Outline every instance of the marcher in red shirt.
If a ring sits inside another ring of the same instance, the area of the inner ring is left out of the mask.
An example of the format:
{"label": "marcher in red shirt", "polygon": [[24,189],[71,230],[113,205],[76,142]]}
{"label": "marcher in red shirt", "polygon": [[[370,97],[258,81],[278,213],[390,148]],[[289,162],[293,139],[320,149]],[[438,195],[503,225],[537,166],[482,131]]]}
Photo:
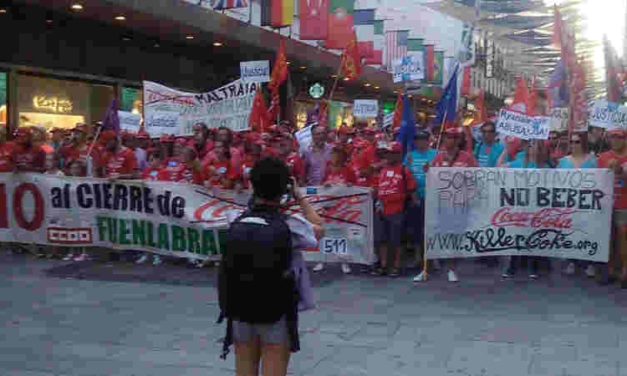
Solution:
{"label": "marcher in red shirt", "polygon": [[255,164],[260,160],[262,155],[263,149],[265,144],[261,138],[262,137],[252,136],[247,138],[248,139],[245,145],[245,154],[244,161],[242,165],[242,178],[241,187],[247,190],[252,188],[250,182],[250,173]]}
{"label": "marcher in red shirt", "polygon": [[113,130],[102,131],[100,138],[105,147],[105,150],[99,162],[99,172],[100,176],[112,179],[135,179],[139,177],[139,173],[137,161],[135,154],[131,149],[122,146],[117,134]]}
{"label": "marcher in red shirt", "polygon": [[[233,142],[234,137],[232,131],[228,128],[224,127],[220,127],[216,134],[216,143],[220,142],[228,149],[233,169],[239,169],[243,160],[242,154],[238,148],[234,147]],[[214,145],[214,150],[208,153],[202,161],[202,164],[205,168],[215,161],[217,157],[217,154],[215,150],[215,142]]]}
{"label": "marcher in red shirt", "polygon": [[209,152],[213,149],[214,145],[214,141],[210,137],[210,133],[208,128],[206,124],[199,122],[194,125],[192,129],[193,133],[193,144],[196,151],[200,160],[204,159]]}
{"label": "marcher in red shirt", "polygon": [[44,172],[45,168],[45,151],[39,146],[33,144],[32,133],[31,129],[27,128],[18,128],[16,132],[16,145],[11,154],[11,160],[16,172]]}
{"label": "marcher in red shirt", "polygon": [[371,186],[370,179],[377,175],[375,170],[377,159],[377,150],[376,145],[369,142],[363,139],[355,139],[353,142],[353,151],[350,157],[349,164],[356,176],[356,185],[361,186]]}
{"label": "marcher in red shirt", "polygon": [[287,134],[284,134],[279,136],[275,139],[277,144],[277,158],[285,162],[290,171],[291,174],[296,180],[299,185],[304,185],[306,174],[304,161],[294,150],[291,136]]}
{"label": "marcher in red shirt", "polygon": [[[444,132],[443,148],[439,152],[433,162],[433,167],[477,167],[478,163],[472,154],[466,151],[460,149],[460,145],[463,133],[459,128],[450,128]],[[458,282],[458,277],[455,270],[456,264],[456,259],[449,259],[447,262],[449,269],[447,274],[449,282]],[[428,164],[425,168],[429,168]]]}
{"label": "marcher in red shirt", "polygon": [[397,142],[391,142],[384,155],[384,164],[379,174],[378,184],[376,192],[378,201],[376,206],[375,225],[375,241],[379,251],[379,261],[380,265],[373,274],[382,275],[387,273],[388,259],[388,252],[391,248],[393,259],[393,267],[390,272],[390,276],[396,277],[400,274],[401,252],[401,244],[404,227],[405,212],[408,204],[417,205],[417,198],[413,193],[417,188],[417,184],[411,173],[402,163],[402,145]]}
{"label": "marcher in red shirt", "polygon": [[343,145],[337,144],[332,148],[331,158],[325,171],[325,176],[323,180],[323,185],[327,187],[334,186],[351,186],[356,184],[356,178],[353,170],[347,163],[347,153]]}
{"label": "marcher in red shirt", "polygon": [[232,159],[231,153],[227,144],[221,141],[216,141],[213,152],[216,158],[204,167],[204,174],[206,178],[206,186],[211,187],[226,189],[232,189],[241,177],[241,165],[234,165]]}
{"label": "marcher in red shirt", "polygon": [[[619,276],[622,289],[627,289],[627,144],[626,140],[627,136],[627,132],[623,130],[613,130],[608,132],[609,141],[611,150],[600,154],[597,165],[601,168],[608,168],[614,171],[615,180],[614,191],[614,213],[613,211],[614,241],[613,252],[610,253],[610,258],[608,264],[608,276],[601,281],[604,283],[613,283]],[[619,259],[622,264],[620,276],[615,275]]]}
{"label": "marcher in red shirt", "polygon": [[159,152],[157,149],[147,149],[148,159],[148,166],[142,173],[142,179],[149,181],[155,181],[159,180],[159,173],[163,166],[163,161]]}

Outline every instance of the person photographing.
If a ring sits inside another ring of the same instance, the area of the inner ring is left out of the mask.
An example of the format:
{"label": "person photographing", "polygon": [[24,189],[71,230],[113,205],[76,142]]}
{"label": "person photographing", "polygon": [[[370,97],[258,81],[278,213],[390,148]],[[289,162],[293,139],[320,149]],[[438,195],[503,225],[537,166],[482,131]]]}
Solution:
{"label": "person photographing", "polygon": [[[312,288],[302,281],[308,278],[300,250],[318,246],[318,241],[323,235],[322,221],[309,202],[300,194],[297,184],[290,176],[289,169],[282,161],[272,158],[264,158],[255,164],[250,173],[250,180],[253,190],[253,197],[248,208],[243,214],[227,213],[230,224],[218,281],[218,291],[221,314],[219,321],[227,319],[227,330],[223,345],[223,359],[228,354],[230,345],[235,344],[236,372],[237,376],[257,376],[261,365],[264,376],[286,376],[291,351],[299,351],[298,322],[298,309]],[[283,211],[286,195],[297,202],[303,214],[285,215]]]}

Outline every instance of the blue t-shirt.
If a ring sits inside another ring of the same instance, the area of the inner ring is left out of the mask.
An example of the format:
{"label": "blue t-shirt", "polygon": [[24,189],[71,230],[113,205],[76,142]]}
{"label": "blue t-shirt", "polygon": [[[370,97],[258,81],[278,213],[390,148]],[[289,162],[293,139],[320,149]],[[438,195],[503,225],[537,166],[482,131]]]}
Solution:
{"label": "blue t-shirt", "polygon": [[489,146],[482,142],[476,145],[474,152],[474,155],[477,160],[479,167],[496,167],[498,163],[499,158],[502,154],[505,148],[503,144],[499,142],[495,142],[493,145]]}
{"label": "blue t-shirt", "polygon": [[411,172],[417,182],[418,189],[416,191],[420,198],[425,198],[426,180],[426,175],[424,168],[427,163],[431,164],[437,155],[437,151],[434,149],[429,149],[425,152],[420,152],[419,150],[415,150],[409,153],[406,157],[404,164]]}
{"label": "blue t-shirt", "polygon": [[[576,169],[574,162],[570,156],[567,156],[560,159],[557,168],[566,169]],[[585,161],[579,168],[585,169],[592,168],[597,168],[598,166],[597,158],[593,155],[589,155]]]}

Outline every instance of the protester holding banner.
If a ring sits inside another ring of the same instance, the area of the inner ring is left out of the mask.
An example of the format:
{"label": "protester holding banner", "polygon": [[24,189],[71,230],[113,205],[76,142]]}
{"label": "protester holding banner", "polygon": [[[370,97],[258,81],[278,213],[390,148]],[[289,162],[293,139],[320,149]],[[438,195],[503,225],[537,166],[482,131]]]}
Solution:
{"label": "protester holding banner", "polygon": [[102,156],[98,161],[99,165],[98,167],[100,176],[115,179],[135,179],[139,177],[137,161],[135,154],[132,150],[122,146],[116,132],[109,130],[101,132],[100,139],[105,146],[105,150]]}
{"label": "protester holding banner", "polygon": [[191,142],[196,150],[198,154],[199,159],[203,160],[210,151],[213,150],[214,144],[213,140],[209,137],[213,134],[209,130],[206,124],[201,122],[195,124],[192,129],[193,133],[193,137]]}
{"label": "protester holding banner", "polygon": [[291,135],[282,133],[276,136],[275,140],[277,143],[277,147],[276,151],[278,159],[284,161],[290,170],[291,176],[295,178],[298,184],[304,184],[306,174],[304,161],[296,151]]}
{"label": "protester holding banner", "polygon": [[[402,145],[397,142],[393,142],[385,147],[384,162],[383,167],[380,172],[376,189],[377,203],[375,218],[375,243],[379,252],[379,267],[372,272],[376,275],[384,275],[388,274],[392,277],[400,276],[401,260],[401,246],[404,228],[405,215],[410,207],[418,204],[418,199],[414,193],[417,188],[416,181],[410,171],[403,165],[402,152]],[[391,250],[393,267],[388,271],[388,257]]]}
{"label": "protester holding banner", "polygon": [[[608,264],[607,276],[600,282],[605,283],[612,283],[618,278],[620,278],[621,288],[627,288],[627,176],[627,131],[620,129],[616,129],[608,132],[610,148],[612,149],[601,154],[598,161],[599,167],[612,169],[615,175],[614,194],[614,210],[612,219],[614,232],[613,237],[614,242],[613,247]],[[616,275],[618,267],[622,262],[620,275]]]}
{"label": "protester holding banner", "polygon": [[[578,169],[597,168],[598,164],[596,156],[589,151],[586,133],[573,133],[570,138],[570,146],[571,154],[560,159],[556,168],[565,169]],[[576,270],[577,261],[570,259],[566,268],[565,273],[572,276]],[[589,278],[593,278],[595,275],[595,271],[594,266],[590,263],[585,263],[586,268],[585,273]]]}
{"label": "protester holding banner", "polygon": [[45,159],[46,153],[41,147],[33,144],[33,134],[31,128],[18,128],[15,135],[15,141],[16,145],[11,154],[12,164],[14,165],[16,172],[44,172],[45,168]]}
{"label": "protester holding banner", "polygon": [[238,148],[234,147],[233,142],[234,138],[233,133],[229,128],[224,127],[220,127],[217,131],[215,140],[214,147],[211,151],[206,154],[205,158],[203,158],[202,163],[205,167],[213,163],[218,157],[215,148],[215,143],[221,142],[224,148],[227,149],[228,153],[231,163],[233,169],[240,169],[243,158],[242,154]]}
{"label": "protester holding banner", "polygon": [[231,152],[236,149],[229,146],[230,144],[224,141],[215,141],[215,148],[211,153],[212,156],[209,163],[204,166],[204,175],[206,178],[206,184],[208,187],[212,187],[224,189],[230,189],[234,188],[236,183],[238,183],[241,177],[241,159],[239,165],[235,165]]}
{"label": "protester holding banner", "polygon": [[480,142],[477,143],[474,148],[474,156],[478,163],[479,167],[497,167],[499,158],[502,154],[505,148],[496,138],[496,127],[494,123],[490,121],[486,121],[480,128],[482,137]]}
{"label": "protester holding banner", "polygon": [[[450,128],[444,131],[444,136],[443,147],[439,152],[433,162],[433,167],[477,167],[478,165],[476,160],[472,154],[460,149],[460,144],[462,140],[462,131],[458,128]],[[451,259],[447,261],[448,267],[447,277],[449,282],[458,282],[459,280],[455,269],[456,265],[456,259]],[[420,275],[416,277],[417,279]]]}

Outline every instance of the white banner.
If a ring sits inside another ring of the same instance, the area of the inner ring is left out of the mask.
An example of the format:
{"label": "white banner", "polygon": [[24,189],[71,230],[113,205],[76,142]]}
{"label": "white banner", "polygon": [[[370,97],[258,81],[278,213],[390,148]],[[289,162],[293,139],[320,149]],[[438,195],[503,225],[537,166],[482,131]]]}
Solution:
{"label": "white banner", "polygon": [[130,112],[124,111],[118,111],[118,116],[120,123],[120,129],[123,130],[134,133],[138,133],[140,131],[141,123],[141,115]]}
{"label": "white banner", "polygon": [[243,82],[270,82],[270,66],[268,60],[262,60],[260,61],[252,61],[240,62],[240,77]]}
{"label": "white banner", "polygon": [[513,169],[491,168],[432,168],[428,171],[426,201],[426,245],[429,258],[461,258],[483,256],[521,255],[566,258],[604,262],[608,261],[613,200],[613,174],[607,169]]}
{"label": "white banner", "polygon": [[560,132],[564,132],[568,131],[569,119],[569,108],[552,108],[550,116],[550,131]]}
{"label": "white banner", "polygon": [[226,127],[236,131],[244,131],[249,129],[249,119],[258,83],[245,83],[239,79],[218,89],[204,93],[192,93],[179,91],[150,81],[144,81],[143,85],[144,101],[145,129],[153,137],[158,137],[164,134],[185,135],[191,135],[193,125],[199,122],[203,122],[210,128]]}
{"label": "white banner", "polygon": [[424,61],[424,57],[422,52],[414,52],[408,52],[409,55],[395,61],[392,68],[393,79],[393,83],[417,81],[423,80],[425,76]]}
{"label": "white banner", "polygon": [[[127,181],[111,181],[103,179],[58,177],[40,174],[6,174],[0,174],[0,241],[5,242],[82,247],[94,246],[126,250],[141,250],[169,256],[205,259],[219,259],[224,241],[224,232],[227,226],[226,213],[233,210],[244,210],[250,198],[248,193],[237,194],[232,191],[210,190],[197,186],[167,182]],[[320,249],[308,250],[306,258],[312,261],[342,261],[369,264],[373,261],[372,202],[369,188],[302,188],[304,193],[325,221],[326,238],[321,240]],[[288,214],[298,213],[299,206],[289,207]]]}
{"label": "white banner", "polygon": [[378,101],[375,99],[355,99],[353,107],[353,116],[357,118],[376,118],[378,115]]}
{"label": "white banner", "polygon": [[589,109],[589,117],[588,121],[590,126],[605,128],[609,130],[616,129],[622,129],[627,130],[627,107],[616,103],[609,102],[605,100],[597,100],[599,101],[594,101]]}
{"label": "white banner", "polygon": [[307,126],[300,130],[295,133],[295,137],[299,145],[299,147],[301,154],[305,151],[308,150],[312,142],[312,126]]}
{"label": "white banner", "polygon": [[529,116],[523,113],[504,109],[501,109],[497,123],[497,132],[504,135],[511,136],[527,140],[537,139],[542,140],[548,139],[549,134],[550,118],[543,116]]}

